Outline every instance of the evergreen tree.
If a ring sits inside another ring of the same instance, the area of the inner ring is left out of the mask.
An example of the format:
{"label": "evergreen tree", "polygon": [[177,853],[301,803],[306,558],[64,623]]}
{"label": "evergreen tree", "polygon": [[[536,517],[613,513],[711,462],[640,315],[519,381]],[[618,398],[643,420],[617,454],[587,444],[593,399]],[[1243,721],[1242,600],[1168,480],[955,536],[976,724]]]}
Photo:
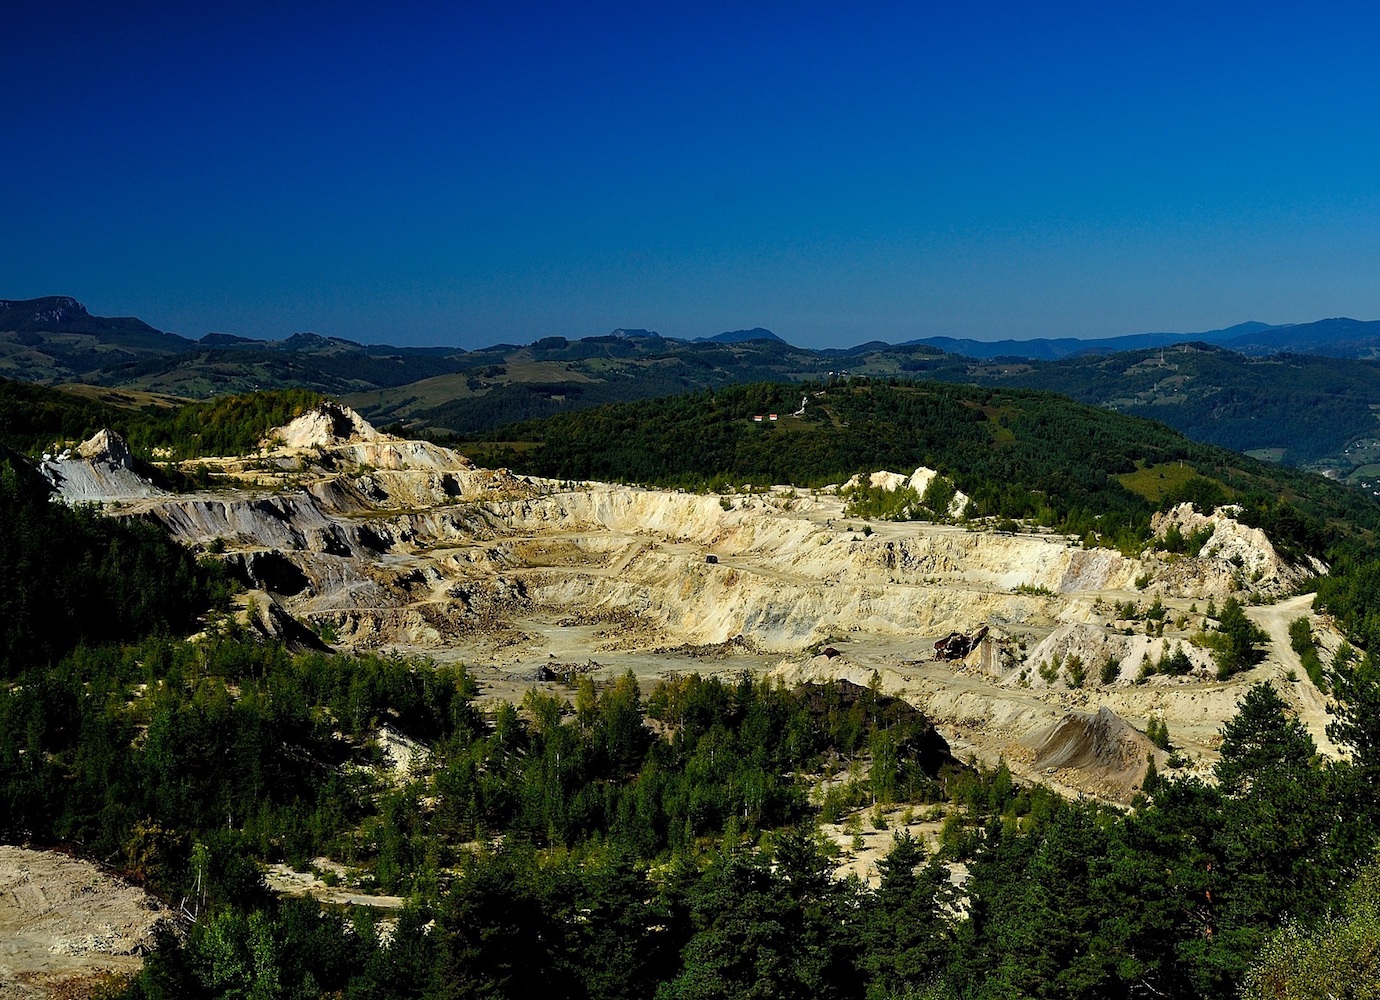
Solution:
{"label": "evergreen tree", "polygon": [[1318,762],[1312,738],[1272,686],[1258,683],[1243,698],[1237,715],[1223,729],[1220,760],[1215,769],[1222,800],[1219,822],[1206,846],[1212,862],[1203,905],[1208,933],[1181,945],[1181,954],[1192,965],[1195,984],[1205,997],[1231,997],[1253,957],[1275,925],[1287,917],[1311,920],[1324,912],[1343,865],[1335,835],[1340,820],[1332,784]]}
{"label": "evergreen tree", "polygon": [[868,997],[900,995],[921,989],[937,979],[951,955],[952,935],[947,910],[952,904],[947,868],[936,859],[927,861],[922,845],[904,831],[893,836],[892,848],[878,864],[881,884],[867,900],[862,952],[859,964],[869,977]]}

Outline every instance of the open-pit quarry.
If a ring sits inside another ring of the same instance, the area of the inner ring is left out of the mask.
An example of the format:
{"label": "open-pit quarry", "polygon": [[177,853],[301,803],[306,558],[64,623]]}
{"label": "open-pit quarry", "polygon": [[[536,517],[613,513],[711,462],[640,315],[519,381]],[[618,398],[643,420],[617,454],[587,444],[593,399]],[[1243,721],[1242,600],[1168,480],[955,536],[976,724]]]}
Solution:
{"label": "open-pit quarry", "polygon": [[[547,481],[477,468],[461,455],[431,443],[386,437],[347,408],[326,404],[272,434],[256,456],[204,460],[221,487],[193,494],[162,493],[140,478],[120,439],[108,434],[42,466],[64,498],[103,502],[110,514],[154,520],[182,542],[230,560],[249,588],[240,611],[252,626],[293,643],[394,651],[465,663],[488,698],[518,698],[534,685],[557,685],[581,672],[604,678],[631,670],[647,683],[676,672],[765,673],[786,681],[873,680],[929,715],[960,757],[1007,761],[1016,774],[1115,802],[1130,799],[1153,752],[1159,765],[1210,766],[1219,729],[1251,682],[1273,680],[1327,754],[1325,699],[1309,681],[1288,642],[1289,621],[1311,614],[1311,596],[1290,596],[1322,566],[1287,564],[1264,535],[1220,512],[1207,518],[1186,506],[1158,517],[1157,528],[1211,534],[1197,557],[1151,552],[1135,558],[1040,531],[1001,533],[982,525],[865,521],[848,515],[838,492],[779,488],[719,497],[617,485]],[[1209,605],[1235,594],[1271,639],[1262,664],[1219,682],[1208,650],[1195,643]],[[1152,716],[1164,719],[1178,754],[1172,762],[1141,733]],[[1190,660],[1187,672],[1171,677],[1148,670],[1177,648]],[[940,655],[935,643],[957,632],[963,640],[985,633],[956,659]],[[1334,629],[1315,616],[1312,626],[1324,652],[1340,643]]]}

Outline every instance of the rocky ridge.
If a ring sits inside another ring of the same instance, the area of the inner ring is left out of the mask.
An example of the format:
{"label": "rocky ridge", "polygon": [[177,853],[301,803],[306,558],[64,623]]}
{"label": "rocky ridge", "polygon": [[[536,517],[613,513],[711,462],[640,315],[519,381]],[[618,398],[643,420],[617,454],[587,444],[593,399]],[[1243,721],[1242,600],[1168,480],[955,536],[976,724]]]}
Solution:
{"label": "rocky ridge", "polygon": [[112,430],[101,430],[91,438],[81,443],[74,454],[69,450],[55,455],[44,454],[38,469],[48,480],[62,500],[69,503],[114,501],[158,496],[164,493],[137,472],[134,458],[123,438]]}

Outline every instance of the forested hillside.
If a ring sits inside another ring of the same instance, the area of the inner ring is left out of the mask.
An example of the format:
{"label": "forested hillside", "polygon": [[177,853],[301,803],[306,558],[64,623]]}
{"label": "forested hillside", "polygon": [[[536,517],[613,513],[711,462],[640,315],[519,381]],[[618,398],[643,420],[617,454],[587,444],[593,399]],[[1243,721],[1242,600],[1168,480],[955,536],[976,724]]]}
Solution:
{"label": "forested hillside", "polygon": [[[1127,545],[1142,537],[1151,511],[1185,499],[1209,505],[1233,499],[1265,519],[1284,501],[1304,517],[1274,525],[1281,542],[1317,551],[1326,544],[1328,520],[1367,530],[1380,525],[1380,508],[1369,498],[1315,476],[1269,465],[1192,441],[1162,425],[1075,403],[1051,393],[933,383],[889,384],[872,380],[805,385],[761,384],[593,409],[502,429],[497,442],[478,441],[466,446],[477,459],[555,478],[617,480],[693,489],[782,484],[816,487],[882,468],[907,473],[924,464],[948,477],[975,501],[974,515],[1023,518]],[[757,421],[753,417],[773,413],[780,419]]]}
{"label": "forested hillside", "polygon": [[1380,385],[1380,365],[1373,361],[1347,360],[1309,355],[1281,355],[1253,360],[1206,345],[1184,345],[1174,349],[1125,352],[1103,357],[1083,357],[1048,363],[1002,377],[1001,383],[1055,391],[1079,401],[1161,421],[1191,438],[1238,451],[1278,449],[1278,459],[1297,466],[1330,457],[1342,462],[1343,447],[1359,438],[1374,437],[1380,430],[1373,407]]}
{"label": "forested hillside", "polygon": [[202,564],[151,524],[109,519],[89,508],[75,510],[49,501],[49,485],[20,458],[0,452],[0,509],[5,511],[5,528],[0,534],[0,678],[10,677],[26,666],[45,667],[78,646],[135,641],[146,635],[186,634],[196,628],[200,614],[224,602],[227,591],[225,573],[218,563]]}
{"label": "forested hillside", "polygon": [[[1280,542],[1319,551],[1327,543],[1326,522],[1369,530],[1380,524],[1380,509],[1370,498],[1313,476],[1196,443],[1162,425],[1074,403],[1050,393],[951,384],[837,380],[818,383],[760,383],[572,412],[544,421],[511,424],[485,438],[455,439],[477,460],[554,478],[628,481],[695,489],[788,483],[807,488],[841,482],[857,472],[935,467],[976,501],[975,514],[1027,519],[1127,545],[1143,537],[1150,512],[1180,500],[1243,502],[1263,518],[1283,500],[1312,521],[1275,525]],[[144,461],[251,453],[267,433],[308,409],[323,397],[306,389],[262,392],[174,406],[116,407],[64,391],[0,379],[0,444],[33,456],[61,441],[77,442],[105,426],[120,432]],[[780,420],[752,420],[776,412]]]}
{"label": "forested hillside", "polygon": [[0,379],[0,445],[33,456],[60,443],[77,443],[103,428],[115,430],[125,438],[133,451],[143,459],[175,459],[244,454],[255,451],[266,434],[314,406],[323,397],[309,390],[280,390],[245,394],[173,406],[147,405],[137,409],[100,402],[70,392]]}
{"label": "forested hillside", "polygon": [[[1090,542],[1140,544],[1149,512],[1176,500],[1238,501],[1288,549],[1327,552],[1339,570],[1318,593],[1361,650],[1322,664],[1339,709],[1331,734],[1351,759],[1327,761],[1273,687],[1252,686],[1223,732],[1212,783],[1152,769],[1130,810],[1062,799],[1049,789],[955,760],[928,721],[909,706],[852,684],[788,687],[750,678],[680,677],[642,689],[631,675],[599,683],[575,675],[511,703],[480,704],[464,667],[373,655],[291,654],[218,616],[230,589],[223,573],[144,526],[50,503],[43,482],[15,455],[0,464],[0,497],[11,517],[0,551],[0,606],[6,625],[0,697],[0,837],[98,858],[193,914],[113,996],[625,997],[798,996],[833,998],[1175,997],[1277,996],[1300,975],[1288,957],[1330,945],[1343,925],[1363,941],[1380,813],[1371,790],[1380,764],[1380,671],[1375,667],[1374,506],[1361,493],[1193,442],[1159,425],[1024,389],[872,383],[758,384],[570,414],[520,428],[525,450],[494,440],[477,447],[558,478],[600,474],[704,489],[723,484],[839,481],[852,472],[930,464],[974,496],[978,516],[1027,517],[1090,533]],[[141,449],[243,448],[313,397],[269,394],[156,412],[93,409],[89,401],[34,408],[27,439],[113,415]],[[941,851],[933,861],[909,836],[897,836],[875,886],[831,877],[838,848],[818,832],[825,821],[888,826],[908,811],[934,817]],[[349,866],[359,893],[395,893],[406,901],[386,936],[375,912],[277,897],[265,889],[263,865],[310,868],[322,855]],[[384,767],[384,737],[418,745],[417,765],[402,775]]]}
{"label": "forested hillside", "polygon": [[258,390],[303,389],[341,397],[377,424],[401,423],[418,432],[484,433],[504,425],[602,405],[760,381],[802,381],[844,374],[877,378],[903,377],[1054,390],[1086,403],[1158,420],[1201,442],[1262,455],[1289,465],[1327,467],[1372,484],[1380,478],[1380,425],[1370,404],[1380,396],[1380,363],[1374,360],[1377,324],[1339,319],[1276,327],[1251,323],[1193,338],[1152,333],[1103,341],[1011,341],[1001,345],[933,338],[899,344],[871,341],[843,349],[815,350],[793,346],[768,331],[745,331],[692,341],[670,339],[642,329],[576,339],[552,337],[467,351],[448,347],[406,348],[303,333],[269,342],[215,333],[196,341],[157,331],[138,320],[93,317],[75,299],[55,298],[9,303],[0,313],[0,375],[49,384],[67,382],[201,399]]}

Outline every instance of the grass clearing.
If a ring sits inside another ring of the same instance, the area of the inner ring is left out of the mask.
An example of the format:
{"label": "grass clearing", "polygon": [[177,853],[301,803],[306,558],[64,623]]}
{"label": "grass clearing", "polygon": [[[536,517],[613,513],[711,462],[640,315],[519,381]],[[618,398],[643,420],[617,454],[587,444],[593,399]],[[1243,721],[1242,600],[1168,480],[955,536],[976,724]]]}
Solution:
{"label": "grass clearing", "polygon": [[1166,495],[1182,487],[1191,479],[1200,474],[1186,464],[1172,463],[1139,468],[1134,472],[1120,475],[1115,478],[1127,489],[1141,496],[1153,504],[1157,503]]}

